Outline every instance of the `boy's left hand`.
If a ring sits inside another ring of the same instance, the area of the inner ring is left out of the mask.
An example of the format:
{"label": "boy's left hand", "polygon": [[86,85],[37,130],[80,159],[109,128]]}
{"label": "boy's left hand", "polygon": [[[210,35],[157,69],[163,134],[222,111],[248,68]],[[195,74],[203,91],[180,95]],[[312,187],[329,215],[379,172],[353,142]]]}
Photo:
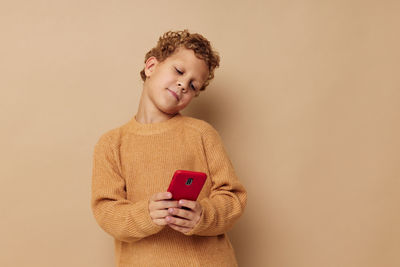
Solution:
{"label": "boy's left hand", "polygon": [[179,206],[188,208],[189,209],[175,208],[169,208],[168,211],[171,216],[166,216],[166,220],[168,224],[171,228],[175,230],[183,233],[187,233],[195,227],[199,221],[202,213],[202,208],[198,201],[183,200],[179,200]]}

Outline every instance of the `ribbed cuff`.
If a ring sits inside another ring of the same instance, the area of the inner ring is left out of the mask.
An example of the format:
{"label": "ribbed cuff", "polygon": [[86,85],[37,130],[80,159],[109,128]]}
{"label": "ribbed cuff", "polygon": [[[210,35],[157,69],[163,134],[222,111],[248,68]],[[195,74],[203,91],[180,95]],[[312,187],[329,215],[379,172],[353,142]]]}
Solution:
{"label": "ribbed cuff", "polygon": [[152,235],[157,233],[164,228],[164,226],[160,226],[154,223],[150,216],[148,207],[149,205],[149,198],[147,198],[135,203],[137,204],[136,205],[137,209],[134,213],[140,216],[136,216],[135,220],[143,233],[145,237],[146,236]]}

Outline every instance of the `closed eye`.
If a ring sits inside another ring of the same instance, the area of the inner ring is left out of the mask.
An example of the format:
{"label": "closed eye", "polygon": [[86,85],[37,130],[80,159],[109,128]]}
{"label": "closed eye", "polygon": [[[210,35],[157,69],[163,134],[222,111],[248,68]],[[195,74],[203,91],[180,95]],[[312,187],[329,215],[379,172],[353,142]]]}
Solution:
{"label": "closed eye", "polygon": [[183,74],[183,72],[179,70],[176,68],[175,67],[176,71],[180,74]]}
{"label": "closed eye", "polygon": [[[184,73],[175,67],[175,70],[181,75]],[[191,88],[195,91],[196,91],[196,87],[192,84],[191,83]]]}

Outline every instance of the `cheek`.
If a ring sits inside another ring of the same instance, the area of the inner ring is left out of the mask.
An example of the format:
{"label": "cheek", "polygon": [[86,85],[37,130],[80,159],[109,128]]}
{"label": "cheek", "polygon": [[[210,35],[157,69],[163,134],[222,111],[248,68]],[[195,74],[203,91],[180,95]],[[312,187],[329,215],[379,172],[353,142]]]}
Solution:
{"label": "cheek", "polygon": [[185,106],[189,104],[192,100],[193,97],[188,95],[184,95],[186,96],[182,99],[183,106],[184,104]]}
{"label": "cheek", "polygon": [[169,84],[173,82],[174,80],[174,76],[166,72],[159,72],[154,79],[155,80],[157,80],[157,83],[160,84]]}
{"label": "cheek", "polygon": [[175,75],[173,75],[169,73],[163,73],[163,75],[160,75],[160,80],[165,83],[171,83],[175,81],[176,80],[174,76]]}

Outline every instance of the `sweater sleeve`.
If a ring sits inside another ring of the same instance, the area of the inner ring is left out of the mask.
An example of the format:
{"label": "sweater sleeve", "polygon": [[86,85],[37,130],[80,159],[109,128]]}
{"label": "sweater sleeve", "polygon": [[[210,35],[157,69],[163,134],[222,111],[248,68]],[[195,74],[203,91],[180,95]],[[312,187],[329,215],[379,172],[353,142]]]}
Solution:
{"label": "sweater sleeve", "polygon": [[129,242],[134,242],[143,238],[154,234],[160,231],[163,227],[153,223],[149,214],[148,205],[149,198],[134,203],[126,199],[125,179],[121,176],[121,167],[119,157],[118,146],[112,143],[106,135],[103,135],[95,146],[93,158],[92,183],[92,191],[91,206],[95,219],[102,229],[120,241]]}
{"label": "sweater sleeve", "polygon": [[211,192],[208,198],[200,200],[203,211],[199,223],[189,232],[185,235],[216,236],[224,233],[232,228],[234,224],[243,212],[247,201],[247,193],[245,189],[238,179],[235,173],[231,162],[225,150],[221,139],[218,133],[214,128],[210,127],[205,133],[203,139],[203,144],[209,171],[209,173],[212,184]]}

